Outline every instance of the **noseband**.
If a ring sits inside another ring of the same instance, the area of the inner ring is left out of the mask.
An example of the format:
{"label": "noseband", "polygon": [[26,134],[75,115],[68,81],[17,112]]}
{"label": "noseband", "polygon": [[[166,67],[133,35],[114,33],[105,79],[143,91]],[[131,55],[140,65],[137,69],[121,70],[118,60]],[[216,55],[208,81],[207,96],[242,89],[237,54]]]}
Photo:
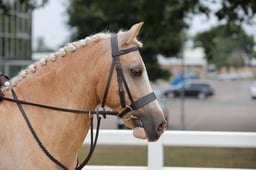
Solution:
{"label": "noseband", "polygon": [[[88,162],[93,153],[97,143],[98,135],[100,124],[101,117],[98,115],[102,115],[104,118],[108,115],[118,115],[121,119],[125,115],[131,111],[136,110],[151,102],[155,100],[156,98],[155,94],[152,92],[142,97],[135,101],[134,101],[125,78],[122,70],[120,60],[120,56],[124,55],[131,52],[139,50],[139,47],[133,47],[123,50],[119,50],[118,43],[117,34],[112,34],[111,36],[112,62],[104,94],[102,101],[102,110],[93,110],[93,111],[69,109],[52,106],[40,104],[22,100],[19,100],[14,90],[11,87],[11,91],[13,98],[4,97],[3,95],[0,95],[0,101],[4,100],[7,101],[16,103],[29,129],[39,146],[49,159],[61,168],[65,170],[68,170],[68,168],[51,154],[43,144],[32,126],[28,117],[22,105],[28,105],[38,107],[65,112],[80,114],[87,114],[92,115],[96,114],[98,119],[97,123],[96,134],[93,142],[93,116],[91,116],[91,146],[87,157],[81,164],[77,165],[76,170],[81,170]],[[125,109],[121,113],[113,111],[109,111],[105,110],[106,101],[113,73],[114,68],[116,69],[118,85],[118,89],[120,100],[121,107]],[[125,94],[125,89],[128,96],[131,104],[128,106],[126,105]],[[137,119],[132,114],[130,118]]]}

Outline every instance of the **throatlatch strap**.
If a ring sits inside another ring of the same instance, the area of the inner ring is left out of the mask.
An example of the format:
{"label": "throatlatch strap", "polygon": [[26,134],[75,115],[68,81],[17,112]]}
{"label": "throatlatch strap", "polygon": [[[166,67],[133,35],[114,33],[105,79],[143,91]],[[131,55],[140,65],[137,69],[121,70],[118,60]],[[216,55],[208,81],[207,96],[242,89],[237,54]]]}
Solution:
{"label": "throatlatch strap", "polygon": [[156,99],[156,94],[155,96],[154,92],[152,92],[148,94],[137,100],[130,105],[130,107],[128,107],[123,111],[119,114],[119,118],[120,117],[122,118],[124,115],[133,110],[136,110],[153,101]]}

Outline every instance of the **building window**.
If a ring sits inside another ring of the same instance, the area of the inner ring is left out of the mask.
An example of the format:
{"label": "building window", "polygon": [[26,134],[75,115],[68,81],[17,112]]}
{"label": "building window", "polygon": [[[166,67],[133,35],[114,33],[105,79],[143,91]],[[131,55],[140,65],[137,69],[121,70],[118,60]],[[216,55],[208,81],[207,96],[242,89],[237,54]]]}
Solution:
{"label": "building window", "polygon": [[3,10],[4,9],[0,9],[0,72],[4,72],[4,64],[10,60],[31,60],[31,55],[32,51],[31,46],[32,37],[31,39],[32,15],[32,9],[28,8],[28,4],[24,3],[21,4],[20,1],[14,1],[14,3],[10,5],[10,8],[6,14]]}

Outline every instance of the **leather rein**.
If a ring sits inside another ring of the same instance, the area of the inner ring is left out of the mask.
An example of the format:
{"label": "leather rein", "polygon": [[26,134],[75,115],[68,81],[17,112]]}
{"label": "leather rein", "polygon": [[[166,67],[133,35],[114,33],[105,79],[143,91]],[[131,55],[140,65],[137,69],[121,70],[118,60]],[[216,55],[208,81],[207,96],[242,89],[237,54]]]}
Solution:
{"label": "leather rein", "polygon": [[[4,100],[7,101],[16,103],[29,129],[35,140],[41,149],[46,155],[49,159],[57,165],[64,170],[68,170],[68,168],[51,154],[43,144],[32,126],[28,117],[22,105],[27,105],[63,112],[78,114],[90,114],[91,126],[90,128],[91,132],[91,143],[89,152],[87,156],[82,163],[78,163],[75,170],[81,170],[89,161],[93,153],[96,146],[99,133],[100,126],[101,120],[101,116],[106,119],[106,115],[119,116],[121,119],[125,115],[131,111],[136,110],[151,102],[155,100],[156,98],[155,94],[152,92],[142,97],[135,101],[133,99],[127,83],[124,76],[121,66],[120,57],[121,56],[128,53],[139,50],[139,48],[135,46],[124,50],[119,50],[118,45],[118,39],[117,34],[111,34],[112,63],[110,69],[101,106],[103,108],[100,110],[93,110],[89,111],[85,110],[81,110],[69,109],[58,107],[41,104],[26,101],[18,99],[18,97],[15,92],[13,88],[11,88],[11,91],[13,98],[4,97],[3,95],[0,95],[0,101]],[[118,89],[120,100],[121,107],[125,109],[121,113],[114,111],[109,111],[105,110],[105,106],[108,93],[114,69],[116,69],[118,85]],[[93,115],[97,115],[97,124],[95,138],[93,134]],[[126,104],[125,99],[125,89],[126,91],[131,103],[128,107]],[[138,120],[137,116],[131,115],[130,119]]]}

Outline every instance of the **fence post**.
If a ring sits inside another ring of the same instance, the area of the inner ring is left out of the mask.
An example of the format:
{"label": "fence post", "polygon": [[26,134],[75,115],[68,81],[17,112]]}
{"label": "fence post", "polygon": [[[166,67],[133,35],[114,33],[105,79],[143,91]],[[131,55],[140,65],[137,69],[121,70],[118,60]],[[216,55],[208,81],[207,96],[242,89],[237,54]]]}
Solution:
{"label": "fence post", "polygon": [[163,168],[163,146],[161,138],[156,142],[149,142],[148,145],[148,170],[162,170]]}

